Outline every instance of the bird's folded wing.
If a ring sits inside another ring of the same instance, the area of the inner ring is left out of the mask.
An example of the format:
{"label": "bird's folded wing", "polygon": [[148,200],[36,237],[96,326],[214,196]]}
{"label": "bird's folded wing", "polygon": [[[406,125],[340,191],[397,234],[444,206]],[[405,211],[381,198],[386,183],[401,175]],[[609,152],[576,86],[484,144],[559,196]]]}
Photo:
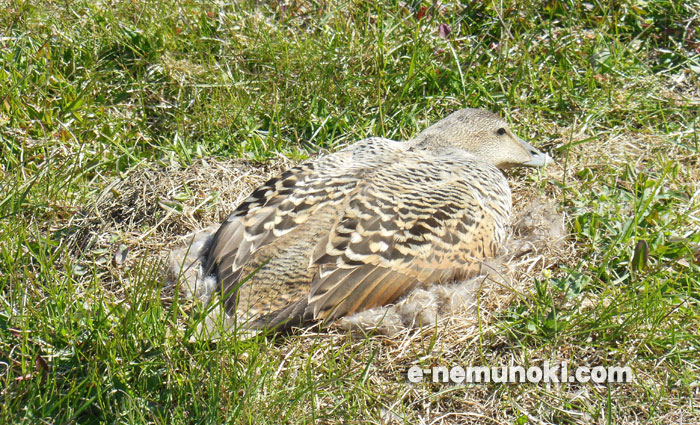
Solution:
{"label": "bird's folded wing", "polygon": [[319,267],[313,281],[308,301],[307,314],[315,319],[331,319],[389,303],[416,286],[462,278],[479,271],[483,259],[495,255],[504,235],[510,212],[510,191],[503,175],[493,167],[465,158],[437,158],[427,163],[409,160],[393,164],[375,173],[358,188],[327,236],[316,245],[311,262]]}
{"label": "bird's folded wing", "polygon": [[331,155],[293,168],[270,180],[253,192],[228,218],[220,227],[213,238],[205,267],[205,274],[217,273],[221,287],[226,294],[244,276],[240,276],[243,267],[260,250],[305,223],[321,209],[344,203],[368,171],[380,168],[387,162],[393,161],[394,151],[402,149],[400,143],[380,138],[369,138],[361,141]]}

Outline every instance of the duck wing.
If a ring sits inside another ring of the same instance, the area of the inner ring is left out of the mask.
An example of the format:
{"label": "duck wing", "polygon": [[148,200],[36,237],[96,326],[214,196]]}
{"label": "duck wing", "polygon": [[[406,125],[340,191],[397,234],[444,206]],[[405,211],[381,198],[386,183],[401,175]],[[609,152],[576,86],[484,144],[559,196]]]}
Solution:
{"label": "duck wing", "polygon": [[[268,181],[256,190],[230,214],[214,235],[204,267],[205,275],[217,274],[219,288],[229,299],[234,298],[235,289],[241,279],[246,265],[268,246],[295,231],[308,226],[303,226],[322,211],[341,208],[367,174],[393,160],[397,152],[405,150],[405,144],[381,138],[369,138],[356,143],[331,155],[295,167]],[[227,299],[226,305],[228,312],[234,307],[234,303]]]}

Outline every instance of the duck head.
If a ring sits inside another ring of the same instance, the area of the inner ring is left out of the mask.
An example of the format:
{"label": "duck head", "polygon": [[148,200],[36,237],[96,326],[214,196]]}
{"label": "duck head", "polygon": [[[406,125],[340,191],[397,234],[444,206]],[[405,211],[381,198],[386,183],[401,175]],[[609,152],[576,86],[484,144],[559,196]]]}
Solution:
{"label": "duck head", "polygon": [[550,156],[540,151],[513,133],[504,120],[497,115],[486,110],[469,108],[456,111],[428,128],[422,132],[410,142],[416,147],[429,149],[442,148],[457,148],[462,149],[499,168],[504,169],[519,166],[526,166],[541,167],[554,162]]}

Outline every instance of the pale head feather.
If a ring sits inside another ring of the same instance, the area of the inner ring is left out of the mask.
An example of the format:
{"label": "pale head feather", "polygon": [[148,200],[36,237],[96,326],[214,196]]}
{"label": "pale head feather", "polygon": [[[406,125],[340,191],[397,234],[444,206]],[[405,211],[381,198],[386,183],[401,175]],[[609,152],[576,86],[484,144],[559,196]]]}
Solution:
{"label": "pale head feather", "polygon": [[551,157],[535,148],[520,138],[512,132],[505,121],[497,115],[486,110],[469,108],[456,111],[428,128],[409,142],[413,147],[425,149],[434,149],[457,148],[466,151],[487,162],[501,169],[517,166],[544,166],[553,162]]}

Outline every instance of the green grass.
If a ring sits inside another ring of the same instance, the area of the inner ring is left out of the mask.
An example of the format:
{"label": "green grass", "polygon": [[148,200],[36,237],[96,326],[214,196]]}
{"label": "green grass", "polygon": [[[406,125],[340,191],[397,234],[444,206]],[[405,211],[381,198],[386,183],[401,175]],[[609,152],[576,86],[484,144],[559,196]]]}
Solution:
{"label": "green grass", "polygon": [[[469,410],[506,423],[624,423],[686,423],[700,420],[700,265],[700,144],[697,125],[700,102],[700,7],[692,2],[656,1],[587,2],[469,2],[437,8],[429,2],[235,2],[231,4],[161,0],[145,2],[45,1],[0,2],[0,381],[0,423],[380,423],[384,410],[391,410],[406,423],[459,423]],[[463,106],[483,107],[503,114],[521,136],[557,156],[558,172],[514,176],[554,198],[568,216],[567,226],[577,253],[527,284],[527,291],[467,345],[444,347],[437,331],[396,355],[393,342],[375,337],[356,340],[339,334],[242,341],[233,336],[217,343],[188,341],[193,326],[181,302],[162,303],[159,264],[145,260],[110,277],[66,240],[77,230],[68,223],[112,181],[137,166],[188,165],[203,157],[242,157],[259,163],[283,155],[296,159],[371,135],[405,139],[448,112]],[[535,362],[544,358],[634,367],[636,384],[606,387],[591,385],[561,389],[532,385],[484,385],[477,388],[405,384],[406,364],[507,364],[510,359]],[[451,27],[446,39],[437,35],[440,23]]]}

